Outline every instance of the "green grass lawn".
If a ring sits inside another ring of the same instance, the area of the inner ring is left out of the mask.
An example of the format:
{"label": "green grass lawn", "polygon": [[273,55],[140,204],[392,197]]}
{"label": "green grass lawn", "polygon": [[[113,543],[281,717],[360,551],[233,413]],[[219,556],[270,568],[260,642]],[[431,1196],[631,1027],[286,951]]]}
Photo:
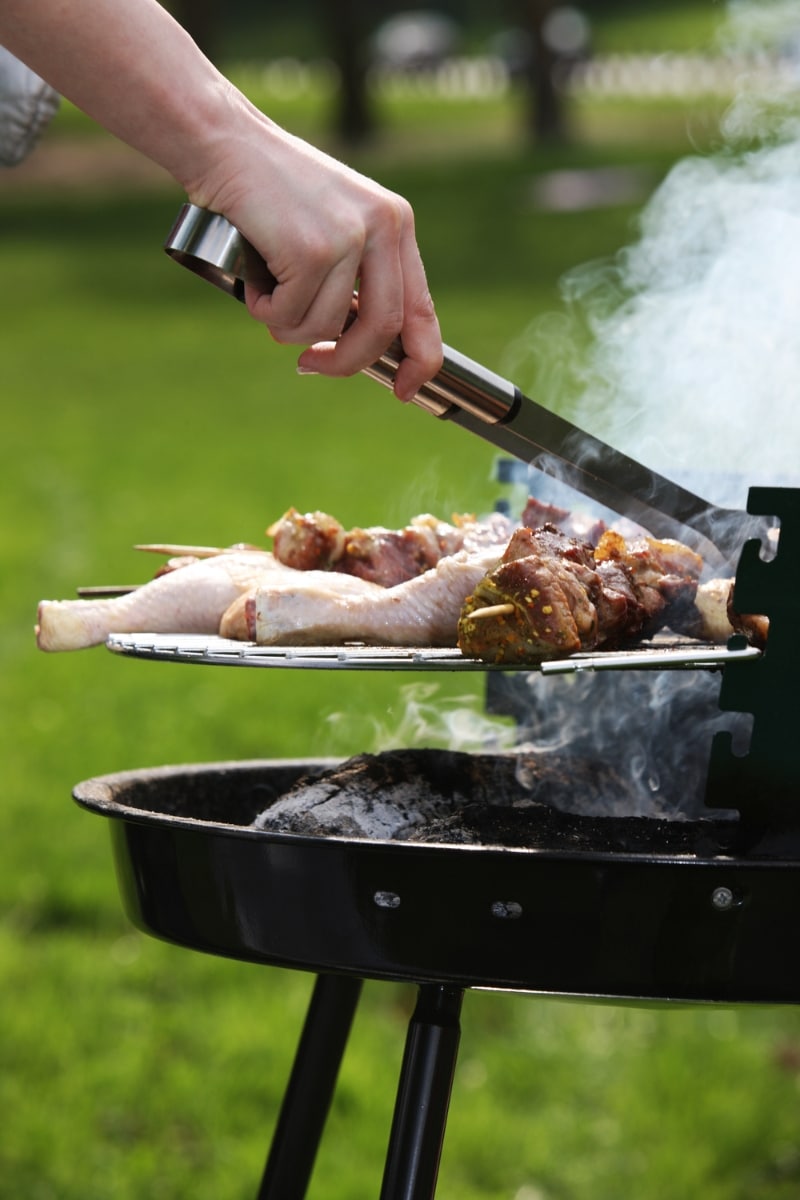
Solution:
{"label": "green grass lawn", "polygon": [[[0,189],[0,326],[3,330],[0,561],[3,803],[0,885],[0,1200],[247,1200],[254,1195],[311,983],[307,975],[220,960],[166,946],[133,931],[121,912],[104,823],[70,803],[71,785],[97,773],[166,763],[314,754],[347,754],[407,739],[407,694],[431,679],[204,669],[119,660],[102,649],[62,657],[37,654],[31,634],[38,598],[70,596],[77,585],[141,581],[153,566],[130,548],[139,541],[259,542],[267,525],[288,506],[328,509],[346,522],[393,524],[418,511],[482,511],[495,497],[492,450],[477,440],[395,400],[364,378],[339,383],[295,376],[293,350],[276,347],[237,305],[178,270],[158,249],[182,198],[170,189],[97,196],[88,188],[68,196]],[[437,1200],[701,1200],[789,1200],[800,1187],[800,1021],[795,1009],[642,1008],[470,993]],[[633,237],[635,206],[572,214],[537,213],[528,200],[533,173],[556,165],[636,163],[658,177],[689,148],[684,111],[661,112],[658,137],[647,139],[645,114],[577,114],[585,133],[570,149],[538,156],[520,150],[508,133],[509,112],[486,116],[495,144],[474,143],[466,120],[457,139],[449,111],[437,155],[392,155],[378,147],[358,163],[411,198],[446,341],[506,374],[533,319],[559,307],[558,279],[568,268],[615,251]],[[309,1200],[370,1200],[377,1197],[405,1028],[414,998],[407,986],[367,985]],[[428,700],[433,706],[481,708],[481,682],[447,679]]]}

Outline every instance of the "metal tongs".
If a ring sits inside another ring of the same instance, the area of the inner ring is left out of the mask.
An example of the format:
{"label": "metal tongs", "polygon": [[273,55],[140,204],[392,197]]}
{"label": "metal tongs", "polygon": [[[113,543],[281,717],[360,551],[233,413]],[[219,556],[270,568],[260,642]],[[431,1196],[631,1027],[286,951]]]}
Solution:
{"label": "metal tongs", "polygon": [[[595,501],[643,526],[654,536],[675,538],[695,548],[715,569],[724,568],[733,573],[745,541],[751,537],[764,538],[767,526],[763,517],[754,517],[743,511],[720,508],[661,475],[523,395],[514,384],[445,345],[443,368],[414,398],[413,402],[440,419],[448,419],[533,467],[564,482]],[[242,302],[247,282],[269,291],[277,285],[263,259],[241,233],[222,216],[190,204],[184,204],[165,243],[165,251],[178,262]],[[399,338],[365,373],[391,389],[403,351]],[[358,296],[354,294],[349,321],[358,315]]]}

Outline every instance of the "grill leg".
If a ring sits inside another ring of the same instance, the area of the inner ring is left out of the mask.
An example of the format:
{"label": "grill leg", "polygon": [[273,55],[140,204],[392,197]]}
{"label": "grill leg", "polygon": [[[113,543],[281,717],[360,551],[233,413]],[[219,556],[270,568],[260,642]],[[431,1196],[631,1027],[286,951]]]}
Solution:
{"label": "grill leg", "polygon": [[460,1037],[459,1019],[464,989],[428,984],[419,987],[417,1004],[409,1025],[380,1200],[433,1200],[435,1190]]}
{"label": "grill leg", "polygon": [[303,1200],[310,1178],[362,986],[362,980],[343,976],[319,975],[315,985],[273,1138],[257,1200]]}

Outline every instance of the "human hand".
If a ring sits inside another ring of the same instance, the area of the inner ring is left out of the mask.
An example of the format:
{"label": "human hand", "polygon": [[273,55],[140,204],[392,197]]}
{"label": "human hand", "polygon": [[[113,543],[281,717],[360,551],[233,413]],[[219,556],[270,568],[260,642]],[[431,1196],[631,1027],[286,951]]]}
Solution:
{"label": "human hand", "polygon": [[[263,323],[278,342],[308,346],[297,362],[299,371],[337,376],[351,375],[376,361],[396,337],[401,337],[404,353],[395,381],[395,393],[403,400],[411,399],[423,384],[436,374],[442,363],[441,335],[416,240],[411,206],[404,199],[286,133],[258,114],[258,135],[249,133],[245,166],[241,150],[225,154],[214,165],[222,183],[199,182],[188,189],[190,200],[225,215],[262,254],[278,284],[270,294],[248,286],[245,297],[250,314]],[[354,287],[359,291],[358,314],[346,330]]]}

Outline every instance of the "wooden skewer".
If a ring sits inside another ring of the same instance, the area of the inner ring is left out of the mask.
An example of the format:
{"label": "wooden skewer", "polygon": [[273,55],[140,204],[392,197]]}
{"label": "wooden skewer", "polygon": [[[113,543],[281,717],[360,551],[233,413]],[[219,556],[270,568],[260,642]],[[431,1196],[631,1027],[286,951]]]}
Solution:
{"label": "wooden skewer", "polygon": [[216,547],[161,543],[154,544],[138,544],[134,546],[134,550],[174,556],[212,557],[227,552],[222,548]]}
{"label": "wooden skewer", "polygon": [[506,615],[512,614],[515,610],[515,606],[511,603],[501,603],[478,608],[467,614],[467,619],[482,619],[488,617]]}
{"label": "wooden skewer", "polygon": [[[209,558],[214,556],[246,550],[257,551],[259,547],[245,543],[223,548],[218,547],[163,543],[139,544],[133,546],[135,550],[161,554],[170,557],[182,557]],[[140,585],[99,585],[97,586],[82,586],[75,589],[80,598],[104,598],[124,595],[137,590]]]}
{"label": "wooden skewer", "polygon": [[134,550],[162,554],[171,557],[189,557],[204,558],[245,551],[264,551],[263,547],[243,542],[226,547],[203,546],[165,543],[139,544],[134,546]]}
{"label": "wooden skewer", "polygon": [[128,594],[136,590],[139,585],[112,585],[104,586],[83,586],[76,589],[78,596],[82,598],[106,598]]}

